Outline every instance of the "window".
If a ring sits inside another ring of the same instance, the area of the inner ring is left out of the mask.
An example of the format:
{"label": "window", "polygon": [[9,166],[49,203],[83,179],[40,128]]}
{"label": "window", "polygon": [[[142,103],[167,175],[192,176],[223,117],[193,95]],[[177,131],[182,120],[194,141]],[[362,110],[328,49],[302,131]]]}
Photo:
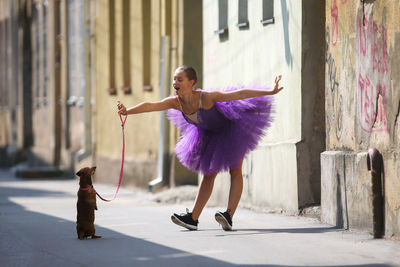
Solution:
{"label": "window", "polygon": [[261,22],[264,26],[268,24],[273,24],[274,22],[274,0],[263,0],[263,16]]}
{"label": "window", "polygon": [[77,96],[79,94],[79,99],[77,103],[78,106],[83,107],[84,105],[84,100],[86,84],[85,69],[85,47],[84,43],[85,29],[84,6],[84,1],[75,2],[76,7],[76,11],[78,17],[75,17],[75,23],[78,22],[78,29],[76,32],[75,40],[75,44],[79,44],[78,45],[75,57],[78,56],[76,63],[77,64],[76,69],[78,70],[77,77],[78,81],[77,86],[80,90],[78,94],[76,91]]}
{"label": "window", "polygon": [[123,86],[122,90],[125,94],[129,94],[131,93],[130,80],[131,75],[130,70],[130,57],[131,59],[130,52],[130,0],[123,0],[122,4],[123,6],[122,24],[123,32],[122,50],[123,52],[123,60],[122,64],[123,64],[122,68],[123,72]]}
{"label": "window", "polygon": [[151,1],[146,0],[142,0],[142,12],[143,16],[142,29],[143,41],[142,46],[143,51],[142,55],[143,73],[143,91],[152,91],[151,80],[151,41],[152,43],[151,34],[151,21],[152,17],[151,10]]}
{"label": "window", "polygon": [[242,28],[247,28],[249,27],[248,16],[248,0],[239,0],[238,7],[238,20],[237,27]]}
{"label": "window", "polygon": [[35,78],[34,103],[34,107],[37,108],[41,105],[39,104],[40,94],[40,88],[39,71],[40,67],[39,54],[40,56],[39,50],[40,46],[39,33],[39,9],[38,4],[36,4],[33,11],[34,28],[35,48],[35,56],[34,54],[35,62],[35,71],[34,69],[35,74]]}
{"label": "window", "polygon": [[222,35],[224,35],[228,33],[228,0],[218,0],[218,13],[219,17],[218,30],[215,31],[215,34]]}
{"label": "window", "polygon": [[43,26],[42,24],[43,30],[43,43],[42,47],[43,51],[43,105],[46,106],[47,104],[47,84],[48,80],[47,63],[47,15],[48,1],[46,0],[43,4]]}
{"label": "window", "polygon": [[109,86],[108,90],[109,94],[114,95],[117,93],[116,88],[116,75],[115,71],[116,63],[116,53],[115,49],[116,49],[115,45],[116,33],[116,28],[115,7],[115,0],[110,0],[109,3],[108,13],[109,19],[109,78]]}
{"label": "window", "polygon": [[[7,82],[6,65],[8,64],[0,64],[0,108],[4,108],[8,107],[8,95]],[[6,58],[7,52],[7,20],[0,20],[0,62],[2,62],[6,63],[7,57]]]}

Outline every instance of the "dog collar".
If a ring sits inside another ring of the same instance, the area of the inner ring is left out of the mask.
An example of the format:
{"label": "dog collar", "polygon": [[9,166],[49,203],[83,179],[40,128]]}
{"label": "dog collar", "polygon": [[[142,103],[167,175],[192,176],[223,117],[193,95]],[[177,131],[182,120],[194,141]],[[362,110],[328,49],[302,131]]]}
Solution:
{"label": "dog collar", "polygon": [[80,187],[80,190],[85,191],[87,191],[93,188],[93,186],[89,186],[87,187],[83,187],[85,188]]}

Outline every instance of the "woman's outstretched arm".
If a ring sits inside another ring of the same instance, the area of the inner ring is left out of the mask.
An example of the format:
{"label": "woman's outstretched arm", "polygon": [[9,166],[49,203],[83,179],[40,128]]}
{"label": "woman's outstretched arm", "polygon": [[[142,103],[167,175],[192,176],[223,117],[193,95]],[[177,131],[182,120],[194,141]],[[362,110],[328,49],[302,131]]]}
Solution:
{"label": "woman's outstretched arm", "polygon": [[213,102],[222,102],[242,99],[262,96],[269,95],[273,95],[279,93],[283,88],[284,87],[279,87],[279,83],[281,79],[281,74],[280,76],[275,78],[275,86],[272,91],[253,89],[240,89],[230,92],[226,92],[214,91],[209,93],[210,97]]}
{"label": "woman's outstretched arm", "polygon": [[165,110],[172,108],[176,108],[176,101],[175,97],[169,97],[160,101],[154,102],[144,102],[137,104],[137,105],[127,109],[120,101],[117,102],[118,112],[118,114],[123,115],[135,114],[149,112]]}

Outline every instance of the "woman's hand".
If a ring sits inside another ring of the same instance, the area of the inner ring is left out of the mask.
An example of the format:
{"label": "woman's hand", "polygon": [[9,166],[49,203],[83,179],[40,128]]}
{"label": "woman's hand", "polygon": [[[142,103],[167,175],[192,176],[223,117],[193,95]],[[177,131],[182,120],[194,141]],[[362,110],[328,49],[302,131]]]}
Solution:
{"label": "woman's hand", "polygon": [[127,113],[127,110],[125,106],[119,101],[117,101],[118,113],[120,115],[125,115],[126,117]]}
{"label": "woman's hand", "polygon": [[275,78],[275,86],[273,90],[271,92],[272,94],[276,94],[280,92],[283,88],[284,87],[279,87],[279,83],[281,79],[282,75],[279,75],[279,76]]}

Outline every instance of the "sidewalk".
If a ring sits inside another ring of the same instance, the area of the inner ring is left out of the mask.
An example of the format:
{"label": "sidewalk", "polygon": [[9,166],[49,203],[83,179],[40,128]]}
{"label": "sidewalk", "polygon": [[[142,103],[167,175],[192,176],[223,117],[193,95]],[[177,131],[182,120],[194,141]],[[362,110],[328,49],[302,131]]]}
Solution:
{"label": "sidewalk", "polygon": [[[184,212],[189,203],[172,204],[160,202],[151,194],[132,189],[122,188],[114,202],[108,203],[98,200],[98,211],[96,211],[96,234],[101,235],[101,239],[78,240],[75,232],[76,210],[76,193],[78,189],[78,179],[26,180],[16,178],[7,170],[0,170],[0,266],[183,266],[370,266],[400,266],[400,242],[385,240],[373,240],[369,234],[345,231],[322,224],[314,219],[296,216],[287,216],[275,214],[258,213],[245,209],[238,209],[234,219],[235,231],[229,232],[222,231],[212,216],[218,208],[206,208],[200,218],[199,231],[188,231],[175,225],[169,219],[173,212]],[[115,187],[95,183],[96,190],[107,198],[113,195]]]}

